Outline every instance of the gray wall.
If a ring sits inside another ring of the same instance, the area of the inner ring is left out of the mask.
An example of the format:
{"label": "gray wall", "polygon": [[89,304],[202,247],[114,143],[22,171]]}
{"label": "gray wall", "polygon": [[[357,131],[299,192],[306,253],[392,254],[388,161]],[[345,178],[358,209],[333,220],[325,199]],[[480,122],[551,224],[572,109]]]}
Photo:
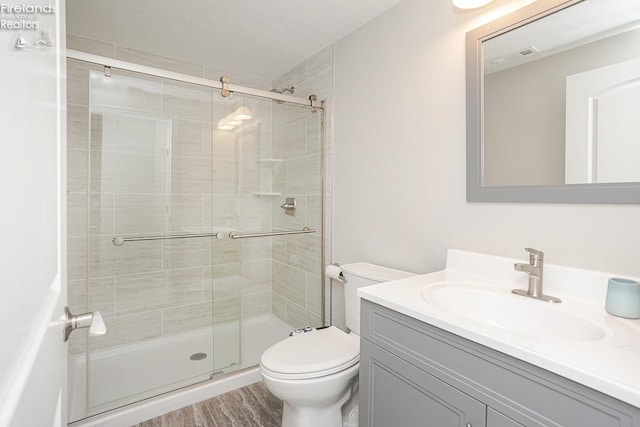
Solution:
{"label": "gray wall", "polygon": [[338,42],[335,47],[335,143],[333,233],[333,259],[342,263],[364,260],[416,272],[430,272],[444,267],[447,248],[456,248],[525,259],[524,245],[545,250],[547,262],[636,276],[640,274],[637,245],[640,240],[640,206],[491,203],[466,203],[465,191],[465,32],[528,2],[499,0],[484,8],[470,12],[461,12],[454,9],[449,1],[405,0],[393,9]]}

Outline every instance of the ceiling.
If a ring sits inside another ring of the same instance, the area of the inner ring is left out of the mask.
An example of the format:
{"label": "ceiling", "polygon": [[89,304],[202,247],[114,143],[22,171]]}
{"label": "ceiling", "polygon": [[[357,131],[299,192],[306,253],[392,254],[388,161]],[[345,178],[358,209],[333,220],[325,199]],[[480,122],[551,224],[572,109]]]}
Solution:
{"label": "ceiling", "polygon": [[209,65],[240,75],[268,80],[272,80],[291,69],[306,58],[340,39],[397,4],[402,0],[192,0],[185,1],[128,0],[67,0],[67,31],[79,35],[196,63]]}
{"label": "ceiling", "polygon": [[[556,13],[493,38],[483,43],[483,53],[485,60],[485,73],[489,74],[531,61],[571,48],[603,38],[640,25],[640,0],[588,0],[574,5]],[[519,52],[533,47],[536,53],[523,55]]]}

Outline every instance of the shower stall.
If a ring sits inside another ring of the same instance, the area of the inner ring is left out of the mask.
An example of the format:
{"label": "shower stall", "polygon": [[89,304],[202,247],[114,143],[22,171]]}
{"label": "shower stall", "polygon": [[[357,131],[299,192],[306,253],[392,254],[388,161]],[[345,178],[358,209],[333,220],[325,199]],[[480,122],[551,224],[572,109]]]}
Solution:
{"label": "shower stall", "polygon": [[107,325],[107,335],[93,336],[78,331],[72,334],[69,349],[69,422],[74,422],[201,382],[214,381],[236,371],[257,366],[261,353],[270,345],[286,337],[293,328],[324,325],[323,234],[324,109],[322,104],[280,93],[251,89],[70,51],[68,62],[68,115],[70,123],[68,150],[68,292],[71,311],[100,311]]}

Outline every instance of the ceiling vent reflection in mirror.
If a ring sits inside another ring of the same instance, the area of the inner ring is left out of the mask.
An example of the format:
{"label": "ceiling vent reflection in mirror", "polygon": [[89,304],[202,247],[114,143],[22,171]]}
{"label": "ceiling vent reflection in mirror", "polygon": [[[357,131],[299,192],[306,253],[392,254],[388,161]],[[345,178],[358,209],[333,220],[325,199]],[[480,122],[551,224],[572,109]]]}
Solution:
{"label": "ceiling vent reflection in mirror", "polygon": [[488,58],[485,62],[485,66],[488,69],[494,66],[501,65],[513,60],[526,56],[532,55],[539,52],[539,49],[534,46],[529,46],[505,55],[501,56],[492,58]]}

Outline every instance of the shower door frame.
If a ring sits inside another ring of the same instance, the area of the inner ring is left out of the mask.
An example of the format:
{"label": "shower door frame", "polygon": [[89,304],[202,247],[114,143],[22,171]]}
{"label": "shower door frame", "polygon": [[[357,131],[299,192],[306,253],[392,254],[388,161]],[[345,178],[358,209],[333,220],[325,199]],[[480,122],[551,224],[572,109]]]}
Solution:
{"label": "shower door frame", "polygon": [[[110,68],[115,68],[157,77],[189,83],[221,90],[226,89],[233,93],[234,92],[280,101],[317,108],[323,110],[324,116],[324,102],[318,102],[322,105],[314,105],[311,100],[264,90],[237,85],[229,83],[224,85],[221,81],[212,80],[204,78],[165,70],[124,61],[97,55],[75,50],[69,49],[66,52],[67,59],[72,59],[91,63]],[[324,147],[324,131],[323,133],[323,149]]]}

